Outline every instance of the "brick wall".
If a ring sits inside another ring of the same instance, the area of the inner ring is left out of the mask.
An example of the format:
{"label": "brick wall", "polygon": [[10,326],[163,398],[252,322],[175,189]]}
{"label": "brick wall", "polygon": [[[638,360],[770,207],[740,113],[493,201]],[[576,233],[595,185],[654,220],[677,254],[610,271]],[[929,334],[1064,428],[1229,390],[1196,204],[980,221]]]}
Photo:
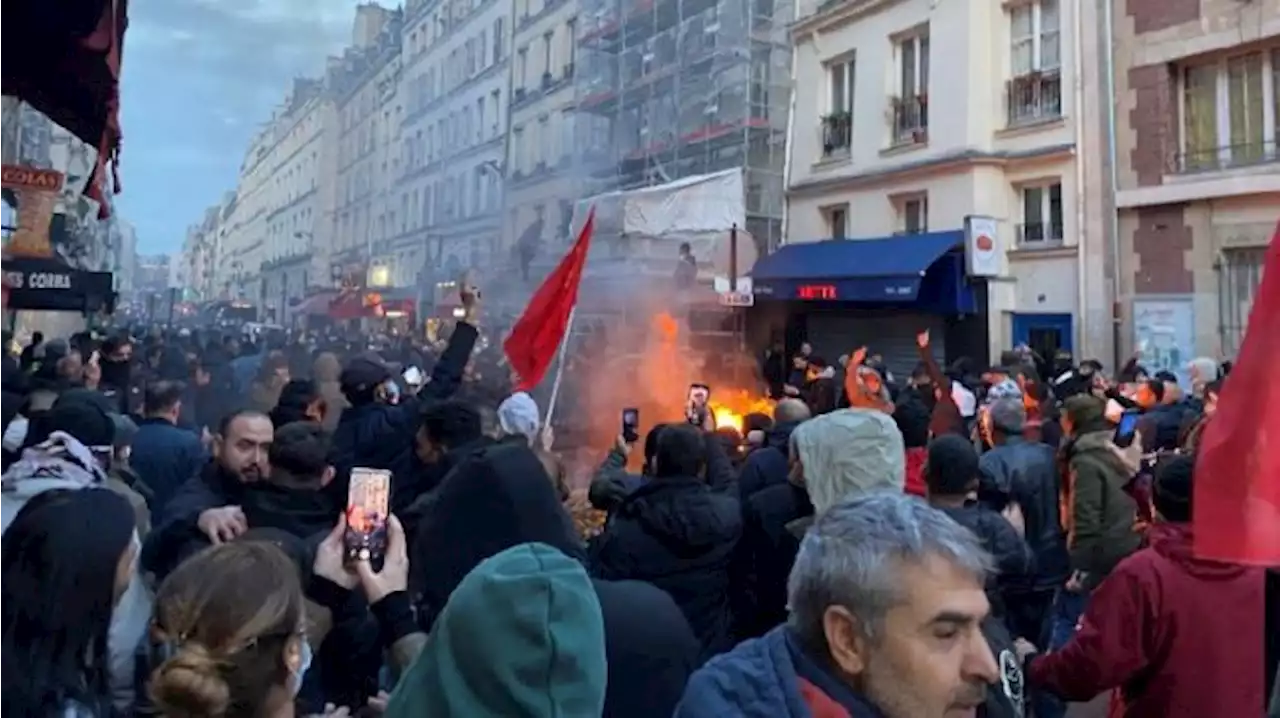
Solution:
{"label": "brick wall", "polygon": [[1193,233],[1184,216],[1185,205],[1175,204],[1146,207],[1137,209],[1138,225],[1133,234],[1132,245],[1135,262],[1133,285],[1135,294],[1188,294],[1194,291],[1194,276],[1188,262],[1188,253],[1193,249]]}
{"label": "brick wall", "polygon": [[1161,185],[1163,176],[1171,169],[1174,151],[1177,145],[1177,105],[1173,72],[1168,65],[1147,65],[1130,68],[1128,72],[1128,85],[1135,103],[1129,113],[1129,123],[1134,142],[1130,155],[1130,164],[1140,186]]}

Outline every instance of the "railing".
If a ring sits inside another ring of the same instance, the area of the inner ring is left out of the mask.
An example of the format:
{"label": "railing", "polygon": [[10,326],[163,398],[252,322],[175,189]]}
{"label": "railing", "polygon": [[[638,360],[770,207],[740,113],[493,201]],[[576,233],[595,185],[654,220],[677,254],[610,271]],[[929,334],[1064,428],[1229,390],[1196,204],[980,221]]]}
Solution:
{"label": "railing", "polygon": [[851,144],[852,118],[849,112],[841,112],[828,115],[821,118],[821,136],[823,157],[830,157],[836,155],[848,155]]}
{"label": "railing", "polygon": [[1017,240],[1019,244],[1033,247],[1054,246],[1063,244],[1064,230],[1062,223],[1035,223],[1017,225]]}
{"label": "railing", "polygon": [[1190,150],[1177,153],[1175,171],[1184,174],[1189,173],[1219,171],[1270,163],[1280,161],[1280,152],[1275,141],[1259,141],[1235,144],[1214,148]]}
{"label": "railing", "polygon": [[927,141],[928,133],[928,111],[927,96],[922,95],[893,99],[893,142],[895,146],[902,145],[919,144]]}
{"label": "railing", "polygon": [[1062,116],[1061,74],[1055,70],[1050,72],[1035,72],[1016,77],[1007,82],[1006,92],[1007,124],[1012,127],[1054,119]]}

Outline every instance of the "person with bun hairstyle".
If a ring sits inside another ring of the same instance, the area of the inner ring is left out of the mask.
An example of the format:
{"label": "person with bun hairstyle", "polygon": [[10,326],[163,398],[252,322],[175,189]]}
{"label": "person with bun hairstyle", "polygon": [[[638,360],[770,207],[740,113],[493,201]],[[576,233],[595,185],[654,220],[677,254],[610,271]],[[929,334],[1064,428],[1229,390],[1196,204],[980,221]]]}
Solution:
{"label": "person with bun hairstyle", "polygon": [[131,657],[136,646],[114,646],[118,633],[112,616],[134,577],[138,550],[134,510],[126,498],[106,488],[50,489],[28,499],[0,540],[0,599],[3,633],[2,707],[5,715],[33,718],[104,718],[127,713],[128,706],[118,706],[120,713],[113,712],[112,654],[120,652]]}
{"label": "person with bun hairstyle", "polygon": [[264,541],[242,540],[208,548],[180,565],[163,583],[157,595],[153,630],[165,659],[152,670],[148,692],[158,714],[174,718],[291,718],[295,715],[294,700],[311,662],[311,649],[304,634],[304,599],[297,565],[279,547]]}

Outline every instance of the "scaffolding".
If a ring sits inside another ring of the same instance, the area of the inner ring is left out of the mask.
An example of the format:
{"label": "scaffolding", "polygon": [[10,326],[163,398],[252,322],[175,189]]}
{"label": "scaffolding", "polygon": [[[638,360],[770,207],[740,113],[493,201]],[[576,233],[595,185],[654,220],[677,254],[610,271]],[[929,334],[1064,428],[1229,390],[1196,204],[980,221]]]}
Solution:
{"label": "scaffolding", "polygon": [[784,158],[791,83],[791,53],[787,31],[792,11],[791,0],[583,0],[578,40],[578,70],[575,77],[579,163],[591,194],[644,187],[735,168],[743,169],[747,232],[754,237],[762,255],[780,244],[784,196]]}

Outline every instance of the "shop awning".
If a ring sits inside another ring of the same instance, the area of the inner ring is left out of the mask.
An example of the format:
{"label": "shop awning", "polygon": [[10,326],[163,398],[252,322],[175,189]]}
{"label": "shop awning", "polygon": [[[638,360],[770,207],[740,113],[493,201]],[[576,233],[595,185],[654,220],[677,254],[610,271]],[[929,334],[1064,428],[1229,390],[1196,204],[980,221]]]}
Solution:
{"label": "shop awning", "polygon": [[336,291],[327,291],[314,294],[298,301],[292,305],[290,311],[296,316],[324,316],[329,314],[330,305],[337,295]]}
{"label": "shop awning", "polygon": [[751,272],[755,295],[760,299],[902,304],[926,303],[941,311],[972,311],[973,295],[964,277],[963,255],[964,233],[960,230],[856,240],[835,240],[790,244],[757,261]]}

